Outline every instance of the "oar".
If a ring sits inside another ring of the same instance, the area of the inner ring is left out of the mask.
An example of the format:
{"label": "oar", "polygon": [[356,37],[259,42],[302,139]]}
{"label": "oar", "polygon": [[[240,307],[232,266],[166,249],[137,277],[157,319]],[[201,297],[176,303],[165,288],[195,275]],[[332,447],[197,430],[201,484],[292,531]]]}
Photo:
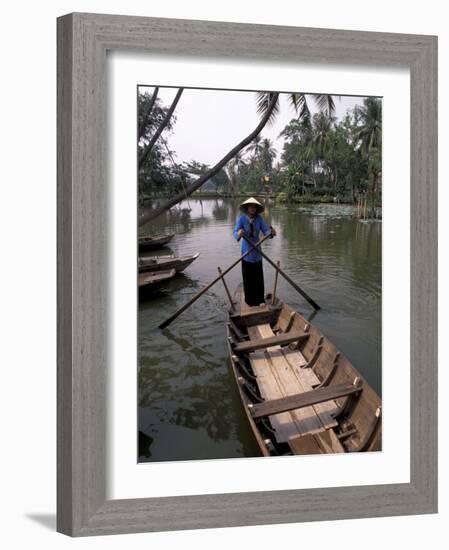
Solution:
{"label": "oar", "polygon": [[250,253],[267,239],[271,236],[271,232],[269,235],[265,236],[261,239],[255,244],[249,242],[251,249],[246,252],[237,260],[225,270],[221,272],[221,274],[208,284],[187,302],[170,317],[159,326],[160,329],[166,328],[169,325],[184,311],[191,305],[201,296],[226,274],[240,262]]}
{"label": "oar", "polygon": [[[281,275],[299,292],[312,306],[315,310],[319,310],[320,306],[288,276],[281,268],[277,265],[263,252],[259,248],[259,253],[278,271],[280,275]],[[250,240],[243,234],[243,238],[250,244],[252,244]]]}

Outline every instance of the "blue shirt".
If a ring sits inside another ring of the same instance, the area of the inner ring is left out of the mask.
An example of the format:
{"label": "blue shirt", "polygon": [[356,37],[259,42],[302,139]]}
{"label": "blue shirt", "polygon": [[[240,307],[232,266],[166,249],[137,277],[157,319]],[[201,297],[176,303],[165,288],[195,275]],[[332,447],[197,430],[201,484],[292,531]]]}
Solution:
{"label": "blue shirt", "polygon": [[[243,229],[248,239],[255,244],[260,240],[259,236],[261,231],[265,236],[270,234],[270,230],[261,216],[257,214],[254,219],[253,223],[255,231],[254,230],[255,235],[251,237],[251,225],[247,215],[241,215],[236,224],[234,231],[234,236],[238,241],[238,233],[239,229]],[[254,249],[245,257],[243,261],[248,261],[253,263],[262,260],[262,256],[258,250]],[[242,255],[250,249],[249,243],[242,237],[241,253]]]}

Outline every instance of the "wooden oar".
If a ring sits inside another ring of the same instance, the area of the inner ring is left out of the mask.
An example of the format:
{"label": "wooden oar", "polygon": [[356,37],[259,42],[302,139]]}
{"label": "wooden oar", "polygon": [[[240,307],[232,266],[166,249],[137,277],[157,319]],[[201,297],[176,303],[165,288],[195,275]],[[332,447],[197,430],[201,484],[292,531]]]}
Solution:
{"label": "wooden oar", "polygon": [[[315,310],[321,309],[319,305],[288,276],[281,268],[277,265],[263,252],[259,248],[259,252],[278,272],[310,303]],[[251,241],[244,234],[243,237],[251,246]]]}
{"label": "wooden oar", "polygon": [[261,239],[255,244],[249,242],[251,249],[246,252],[237,260],[225,270],[221,272],[221,274],[208,284],[187,302],[170,317],[167,320],[160,324],[158,328],[162,329],[165,328],[172,323],[175,319],[218,281],[222,279],[225,274],[226,274],[246,257],[250,253],[267,239],[271,236],[271,232],[269,235],[265,236]]}

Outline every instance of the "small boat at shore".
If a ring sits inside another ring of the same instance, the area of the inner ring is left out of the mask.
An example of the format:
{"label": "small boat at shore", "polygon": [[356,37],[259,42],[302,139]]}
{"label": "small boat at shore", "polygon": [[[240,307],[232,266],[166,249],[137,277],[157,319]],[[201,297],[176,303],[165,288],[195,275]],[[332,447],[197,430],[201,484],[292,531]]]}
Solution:
{"label": "small boat at shore", "polygon": [[195,260],[199,257],[199,253],[190,256],[178,257],[171,255],[147,257],[140,257],[138,263],[139,273],[150,272],[154,272],[173,268],[178,273],[182,272],[186,268]]}
{"label": "small boat at shore", "polygon": [[271,296],[267,294],[267,303],[251,307],[244,300],[243,288],[239,285],[233,299],[235,305],[230,309],[227,330],[227,343],[231,366],[248,420],[262,454],[266,456],[285,455],[299,455],[380,451],[382,439],[381,416],[381,399],[350,362],[323,334],[300,314],[278,298],[271,305]]}
{"label": "small boat at shore", "polygon": [[175,277],[176,273],[175,269],[168,269],[170,270],[159,271],[157,272],[139,273],[138,277],[138,281],[139,295],[142,295],[153,290],[156,290],[162,284]]}
{"label": "small boat at shore", "polygon": [[139,236],[138,240],[139,244],[139,251],[155,249],[159,248],[167,244],[171,241],[175,234],[168,234],[166,235],[143,236]]}

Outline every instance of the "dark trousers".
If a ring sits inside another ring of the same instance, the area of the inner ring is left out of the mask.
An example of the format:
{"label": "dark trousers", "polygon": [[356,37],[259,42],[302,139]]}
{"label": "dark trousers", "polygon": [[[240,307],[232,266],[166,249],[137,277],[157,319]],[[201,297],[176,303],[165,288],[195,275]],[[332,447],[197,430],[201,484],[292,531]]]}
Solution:
{"label": "dark trousers", "polygon": [[242,259],[242,273],[245,298],[246,303],[251,306],[256,306],[264,302],[264,283],[262,261],[256,262],[249,262]]}

